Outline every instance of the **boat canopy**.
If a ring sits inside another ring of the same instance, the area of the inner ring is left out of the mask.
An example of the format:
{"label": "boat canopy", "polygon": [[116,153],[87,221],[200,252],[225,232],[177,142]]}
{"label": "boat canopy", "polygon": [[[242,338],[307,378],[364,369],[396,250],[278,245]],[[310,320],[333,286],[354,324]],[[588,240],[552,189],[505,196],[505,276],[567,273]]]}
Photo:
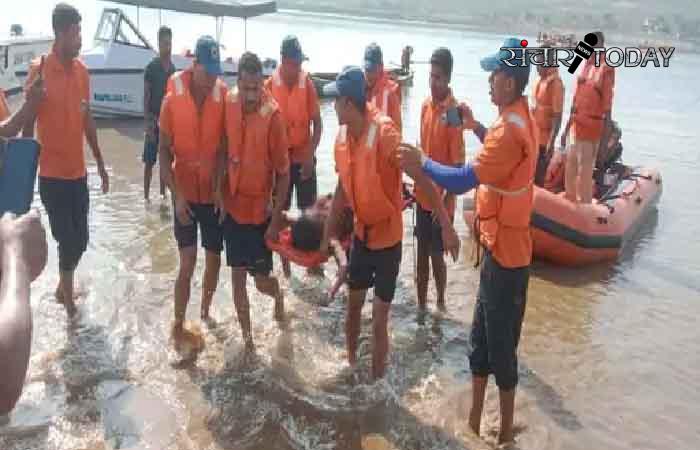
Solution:
{"label": "boat canopy", "polygon": [[277,1],[246,1],[224,0],[112,0],[118,3],[133,5],[139,7],[168,10],[185,13],[206,15],[217,17],[233,17],[246,19],[266,14],[277,12]]}

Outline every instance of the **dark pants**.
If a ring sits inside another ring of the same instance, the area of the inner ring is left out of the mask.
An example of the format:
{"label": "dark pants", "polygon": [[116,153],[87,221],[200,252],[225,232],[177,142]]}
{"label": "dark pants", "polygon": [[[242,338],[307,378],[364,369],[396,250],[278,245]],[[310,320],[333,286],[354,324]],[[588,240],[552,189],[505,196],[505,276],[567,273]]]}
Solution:
{"label": "dark pants", "polygon": [[270,223],[269,219],[261,224],[241,224],[237,222],[228,214],[224,224],[224,230],[226,246],[227,265],[232,268],[245,268],[251,276],[269,276],[273,267],[272,251],[267,246],[265,239],[265,235]]}
{"label": "dark pants", "polygon": [[388,248],[376,250],[369,249],[364,242],[354,237],[352,246],[350,251],[348,285],[351,290],[364,290],[374,287],[375,296],[385,303],[391,303],[394,297],[402,254],[402,242]]}
{"label": "dark pants", "polygon": [[470,367],[473,375],[486,377],[490,374],[494,374],[498,388],[508,391],[516,387],[518,382],[518,365],[517,352],[526,305],[526,301],[529,278],[529,267],[510,269],[502,267],[487,250],[482,264],[477,302],[475,307],[470,339],[471,350],[469,356]]}
{"label": "dark pants", "polygon": [[59,263],[59,270],[66,272],[74,271],[87,247],[89,239],[88,219],[89,205],[89,193],[87,183],[87,177],[73,180],[69,180],[40,177],[39,182],[40,197],[48,216],[52,235],[58,243]]}
{"label": "dark pants", "polygon": [[432,213],[422,208],[420,204],[416,203],[416,229],[415,231],[417,240],[422,244],[426,245],[430,254],[437,255],[442,255],[444,247],[442,239],[442,230],[440,224],[433,220]]}
{"label": "dark pants", "polygon": [[317,199],[317,179],[315,165],[316,161],[314,158],[314,167],[311,177],[305,180],[301,180],[301,173],[302,165],[295,163],[291,164],[290,169],[290,182],[285,209],[286,210],[291,209],[292,197],[296,191],[296,201],[297,207],[301,210],[311,207]]}
{"label": "dark pants", "polygon": [[196,246],[198,238],[198,228],[201,234],[202,247],[206,250],[219,254],[223,249],[223,227],[218,223],[219,217],[215,212],[213,205],[189,203],[193,216],[189,225],[183,225],[178,219],[176,213],[174,217],[174,233],[179,249]]}
{"label": "dark pants", "polygon": [[546,179],[546,174],[551,155],[547,154],[547,150],[545,146],[540,146],[536,169],[535,178],[535,184],[540,187],[544,187],[545,177]]}

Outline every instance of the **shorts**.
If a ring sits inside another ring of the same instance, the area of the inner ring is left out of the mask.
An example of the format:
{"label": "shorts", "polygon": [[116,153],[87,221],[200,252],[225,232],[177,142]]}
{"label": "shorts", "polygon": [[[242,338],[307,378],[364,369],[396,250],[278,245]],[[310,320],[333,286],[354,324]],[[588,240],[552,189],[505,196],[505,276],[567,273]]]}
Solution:
{"label": "shorts", "polygon": [[539,151],[536,169],[535,176],[535,184],[540,187],[544,187],[544,184],[549,163],[551,156],[550,154],[547,154],[547,150],[545,146],[540,146]]}
{"label": "shorts", "polygon": [[88,214],[89,210],[89,192],[87,184],[87,177],[73,180],[69,180],[39,177],[39,185],[40,197],[48,216],[52,235],[58,244],[59,264],[59,270],[66,272],[74,271],[87,247],[89,239]]}
{"label": "shorts", "polygon": [[269,219],[265,222],[259,225],[249,224],[240,224],[233,219],[230,215],[227,215],[224,225],[224,230],[226,246],[227,265],[232,268],[246,268],[249,274],[253,276],[268,276],[272,272],[273,264],[272,252],[267,246],[265,239],[265,234],[270,223]]}
{"label": "shorts", "polygon": [[153,165],[157,162],[158,151],[159,141],[159,128],[157,124],[155,130],[155,139],[151,140],[146,137],[144,140],[144,147],[142,157],[142,161],[144,164]]}
{"label": "shorts", "polygon": [[510,391],[518,385],[518,365],[517,352],[526,305],[526,301],[529,278],[529,267],[510,269],[502,267],[487,250],[481,268],[479,289],[475,307],[470,339],[470,351],[469,358],[470,368],[473,375],[486,377],[490,374],[494,375],[499,389]]}
{"label": "shorts", "polygon": [[289,210],[291,207],[293,194],[296,192],[296,201],[297,207],[301,210],[311,207],[315,202],[317,198],[317,178],[315,166],[316,160],[314,157],[314,169],[311,177],[305,180],[301,180],[301,173],[302,165],[300,164],[294,163],[290,165],[290,183],[285,206],[285,210]]}
{"label": "shorts", "polygon": [[206,250],[216,253],[220,253],[223,249],[223,226],[218,223],[219,217],[215,212],[213,205],[189,203],[193,216],[189,225],[182,225],[174,213],[174,233],[179,249],[196,246],[198,238],[198,227],[201,232],[202,247]]}
{"label": "shorts", "polygon": [[391,303],[394,297],[402,255],[402,242],[388,248],[379,250],[369,249],[366,244],[355,236],[350,251],[348,278],[348,285],[351,290],[366,290],[374,286],[375,297],[386,303]]}
{"label": "shorts", "polygon": [[442,230],[440,224],[434,221],[433,222],[432,213],[422,208],[420,204],[416,203],[416,228],[415,232],[417,240],[422,244],[427,244],[431,254],[442,254],[444,251],[444,247],[442,239]]}

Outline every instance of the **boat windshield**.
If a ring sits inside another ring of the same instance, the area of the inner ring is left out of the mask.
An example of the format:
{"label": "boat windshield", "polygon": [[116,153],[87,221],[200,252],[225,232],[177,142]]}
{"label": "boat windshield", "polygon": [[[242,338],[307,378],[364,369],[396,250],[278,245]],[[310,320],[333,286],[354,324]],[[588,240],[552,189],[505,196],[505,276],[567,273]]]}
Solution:
{"label": "boat windshield", "polygon": [[143,48],[150,48],[150,46],[141,35],[134,27],[128,19],[118,10],[104,10],[97,32],[96,37],[96,41],[109,42],[113,41],[121,44]]}

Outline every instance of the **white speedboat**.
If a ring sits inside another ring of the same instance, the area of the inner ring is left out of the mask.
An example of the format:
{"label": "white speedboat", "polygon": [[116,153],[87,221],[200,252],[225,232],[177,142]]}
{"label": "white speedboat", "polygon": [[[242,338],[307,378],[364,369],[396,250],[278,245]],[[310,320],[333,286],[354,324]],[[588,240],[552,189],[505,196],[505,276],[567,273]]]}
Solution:
{"label": "white speedboat", "polygon": [[[89,70],[91,85],[91,110],[95,116],[110,117],[143,117],[144,69],[157,54],[157,51],[122,11],[116,8],[104,9],[96,32],[94,45],[91,49],[81,52],[81,58]],[[217,19],[217,41],[219,41],[222,17],[229,16],[246,18],[269,12],[270,4],[276,9],[275,2],[249,3],[194,0],[182,0],[177,3],[157,0],[116,0],[122,3],[189,13],[215,15]],[[237,63],[230,57],[222,61],[223,79],[229,85],[235,83],[237,75]],[[172,59],[176,69],[181,70],[192,65],[193,55],[173,55]],[[278,65],[275,60],[267,59],[264,66],[265,75],[270,75]],[[27,71],[26,67],[16,72],[18,78],[25,80]],[[266,9],[261,9],[259,5],[265,5]]]}
{"label": "white speedboat", "polygon": [[16,77],[15,72],[24,67],[32,60],[38,56],[48,52],[53,42],[53,37],[37,36],[39,37],[13,36],[7,39],[0,40],[0,87],[8,97],[22,90],[21,81]]}

